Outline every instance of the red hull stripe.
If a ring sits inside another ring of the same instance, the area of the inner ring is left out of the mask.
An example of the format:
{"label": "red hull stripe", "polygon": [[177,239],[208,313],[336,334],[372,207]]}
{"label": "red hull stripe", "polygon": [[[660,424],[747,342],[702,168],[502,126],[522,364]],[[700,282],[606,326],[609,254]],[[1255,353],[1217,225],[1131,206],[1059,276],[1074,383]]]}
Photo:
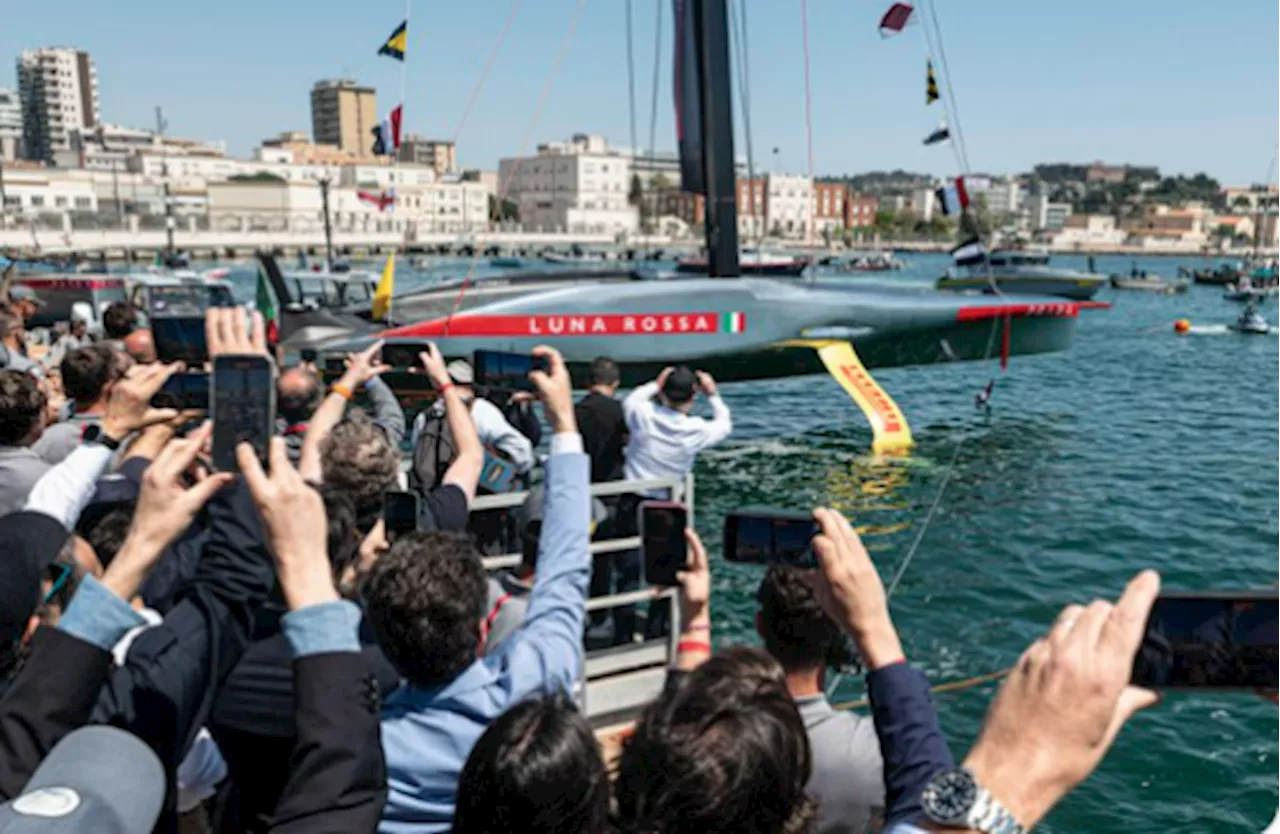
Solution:
{"label": "red hull stripe", "polygon": [[961,308],[957,313],[956,320],[960,322],[975,321],[1001,317],[1006,315],[1017,316],[1059,317],[1072,318],[1077,317],[1081,304],[1074,302],[1064,302],[1060,303],[1036,304],[1016,304],[996,306],[978,306]]}
{"label": "red hull stripe", "polygon": [[[621,314],[570,314],[460,315],[450,319],[442,318],[386,330],[381,337],[417,337],[438,336],[471,337],[554,337],[612,335],[647,336],[713,334],[721,332],[721,314],[716,311],[694,312]],[[741,328],[746,329],[745,316]]]}

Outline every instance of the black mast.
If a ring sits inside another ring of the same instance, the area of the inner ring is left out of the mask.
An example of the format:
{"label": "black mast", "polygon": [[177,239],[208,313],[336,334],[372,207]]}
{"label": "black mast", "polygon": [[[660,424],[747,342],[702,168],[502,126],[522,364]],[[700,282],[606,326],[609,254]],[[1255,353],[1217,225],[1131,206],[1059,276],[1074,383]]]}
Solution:
{"label": "black mast", "polygon": [[740,276],[736,200],[736,183],[733,141],[732,89],[726,0],[690,0],[693,4],[694,37],[700,92],[702,156],[706,194],[704,218],[709,275],[713,277],[736,277]]}

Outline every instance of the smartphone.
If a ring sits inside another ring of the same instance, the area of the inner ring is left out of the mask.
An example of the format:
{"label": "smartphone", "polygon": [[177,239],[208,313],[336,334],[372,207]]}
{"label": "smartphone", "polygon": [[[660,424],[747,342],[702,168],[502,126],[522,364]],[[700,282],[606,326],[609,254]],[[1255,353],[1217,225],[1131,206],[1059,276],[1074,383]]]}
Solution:
{"label": "smartphone", "polygon": [[384,344],[380,352],[381,361],[395,369],[422,368],[422,363],[419,355],[428,351],[428,342],[399,342]]}
{"label": "smartphone", "polygon": [[196,410],[207,411],[210,406],[210,374],[202,372],[187,372],[172,374],[157,393],[152,397],[151,406],[158,408],[172,408],[182,410]]}
{"label": "smartphone", "polygon": [[383,517],[387,539],[392,542],[401,535],[416,532],[420,509],[420,497],[416,492],[406,491],[389,491],[384,494]]}
{"label": "smartphone", "polygon": [[176,286],[154,286],[148,288],[148,318],[158,358],[162,362],[182,361],[189,367],[199,367],[209,360],[205,331],[205,313],[209,308],[235,306],[233,297],[226,287],[218,285],[180,285]]}
{"label": "smartphone", "polygon": [[1162,594],[1156,601],[1149,615],[1142,645],[1135,659],[1131,679],[1134,684],[1153,688],[1194,689],[1276,689],[1278,685],[1277,624],[1278,602],[1277,589],[1261,591],[1182,593]]}
{"label": "smartphone", "polygon": [[318,358],[318,350],[314,348],[302,348],[299,353],[301,362],[314,364]]}
{"label": "smartphone", "polygon": [[812,539],[819,531],[817,523],[811,513],[786,511],[767,508],[748,508],[731,513],[726,517],[724,527],[724,556],[727,561],[751,564],[778,564],[809,568],[817,565],[811,546]]}
{"label": "smartphone", "polygon": [[215,358],[210,388],[213,424],[213,465],[219,471],[238,471],[235,450],[239,442],[250,442],[265,469],[268,465],[269,440],[275,434],[275,368],[269,357],[258,355],[228,355]]}
{"label": "smartphone", "polygon": [[688,556],[685,535],[688,520],[686,507],[678,502],[658,501],[643,501],[638,508],[638,524],[644,558],[645,577],[648,584],[663,587],[678,586],[677,573],[686,568]]}
{"label": "smartphone", "polygon": [[477,385],[499,390],[533,392],[535,387],[528,374],[534,370],[548,371],[549,366],[544,357],[538,357],[528,354],[512,353],[487,350],[477,350],[474,354],[473,368]]}

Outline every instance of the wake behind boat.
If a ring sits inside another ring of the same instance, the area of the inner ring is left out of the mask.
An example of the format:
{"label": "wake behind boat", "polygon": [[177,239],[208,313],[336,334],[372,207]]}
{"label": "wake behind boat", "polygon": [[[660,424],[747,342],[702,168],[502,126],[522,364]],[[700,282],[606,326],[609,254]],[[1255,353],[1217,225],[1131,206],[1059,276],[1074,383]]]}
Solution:
{"label": "wake behind boat", "polygon": [[952,253],[957,256],[957,263],[935,284],[939,290],[993,292],[992,283],[1001,293],[1047,295],[1077,300],[1090,300],[1104,285],[1105,279],[1099,275],[1067,268],[1049,266],[1048,253],[1016,250],[997,250],[987,253],[980,249],[972,256],[963,255],[960,247]]}

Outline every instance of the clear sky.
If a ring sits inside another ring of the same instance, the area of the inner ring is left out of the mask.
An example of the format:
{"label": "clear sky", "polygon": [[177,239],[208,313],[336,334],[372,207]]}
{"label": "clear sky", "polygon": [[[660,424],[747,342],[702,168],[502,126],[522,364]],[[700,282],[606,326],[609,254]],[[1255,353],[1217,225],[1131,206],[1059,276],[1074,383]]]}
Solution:
{"label": "clear sky", "polygon": [[[1205,171],[1229,184],[1262,180],[1276,147],[1280,109],[1277,0],[935,0],[970,160],[976,170],[1015,173],[1037,162],[1095,160],[1158,165],[1165,173]],[[310,130],[308,89],[320,77],[349,76],[376,87],[381,111],[400,96],[400,65],[374,52],[404,15],[403,0],[186,0],[5,0],[0,36],[0,86],[15,85],[14,61],[22,48],[69,44],[89,51],[97,63],[104,120],[142,127],[154,124],[154,106],[163,105],[173,135],[226,140],[232,153],[246,154],[263,138],[287,129]],[[943,175],[955,172],[957,162],[945,146],[923,147],[921,141],[942,116],[941,103],[924,107],[925,48],[919,25],[883,41],[875,28],[890,0],[809,0],[815,172],[831,174],[898,167]],[[405,112],[407,130],[451,137],[513,0],[412,0]],[[459,138],[459,162],[468,167],[494,167],[499,156],[517,154],[579,0],[524,0],[482,93]],[[629,144],[624,0],[583,0],[582,18],[529,145],[579,132],[604,133],[615,144]],[[757,166],[806,170],[800,0],[747,0],[752,129]],[[657,5],[664,14],[656,133],[658,148],[674,147],[670,91],[671,0],[633,0],[638,127],[641,145],[647,144]]]}

